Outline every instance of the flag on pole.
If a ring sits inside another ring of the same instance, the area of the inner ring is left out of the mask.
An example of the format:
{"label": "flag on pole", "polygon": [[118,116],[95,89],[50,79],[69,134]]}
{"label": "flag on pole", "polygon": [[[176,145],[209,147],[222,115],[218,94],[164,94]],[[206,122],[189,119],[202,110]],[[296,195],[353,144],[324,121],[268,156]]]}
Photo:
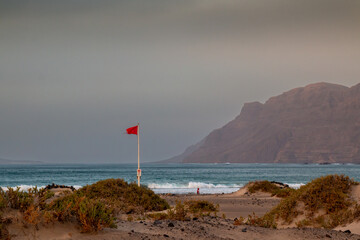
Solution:
{"label": "flag on pole", "polygon": [[140,149],[139,132],[139,124],[136,126],[131,127],[127,129],[126,130],[127,134],[132,134],[137,135],[138,141],[138,168],[137,172],[138,186],[140,187],[141,170],[140,167]]}
{"label": "flag on pole", "polygon": [[135,127],[131,127],[127,129],[126,130],[127,134],[131,134],[138,135],[138,126],[133,126]]}

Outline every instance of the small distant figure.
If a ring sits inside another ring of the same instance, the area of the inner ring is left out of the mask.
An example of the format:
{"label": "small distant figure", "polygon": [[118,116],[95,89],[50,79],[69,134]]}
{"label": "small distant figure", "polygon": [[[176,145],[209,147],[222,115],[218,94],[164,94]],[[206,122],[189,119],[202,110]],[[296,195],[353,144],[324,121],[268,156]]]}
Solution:
{"label": "small distant figure", "polygon": [[199,196],[200,191],[199,193],[199,188],[197,188],[197,193]]}

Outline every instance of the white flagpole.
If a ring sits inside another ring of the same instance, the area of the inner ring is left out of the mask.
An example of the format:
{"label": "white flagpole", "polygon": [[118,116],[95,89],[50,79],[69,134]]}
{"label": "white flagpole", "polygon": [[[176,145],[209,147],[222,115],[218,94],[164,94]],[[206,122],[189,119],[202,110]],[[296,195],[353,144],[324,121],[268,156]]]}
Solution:
{"label": "white flagpole", "polygon": [[140,171],[140,148],[139,141],[140,129],[139,122],[138,124],[138,133],[137,131],[138,135],[137,133],[138,139],[138,169],[137,173],[138,185],[140,187],[141,169]]}

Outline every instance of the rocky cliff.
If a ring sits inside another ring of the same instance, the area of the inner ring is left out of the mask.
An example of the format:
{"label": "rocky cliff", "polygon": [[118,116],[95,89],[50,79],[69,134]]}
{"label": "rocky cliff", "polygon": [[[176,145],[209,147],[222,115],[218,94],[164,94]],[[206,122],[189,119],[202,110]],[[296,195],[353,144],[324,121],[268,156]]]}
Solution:
{"label": "rocky cliff", "polygon": [[176,158],[186,163],[193,162],[201,163],[210,162],[269,163],[320,163],[324,162],[353,163],[360,163],[360,84],[349,88],[344,86],[326,83],[316,83],[301,88],[297,88],[271,98],[264,104],[258,102],[246,103],[243,107],[239,116],[221,128],[213,131],[203,140],[190,148],[183,154]]}

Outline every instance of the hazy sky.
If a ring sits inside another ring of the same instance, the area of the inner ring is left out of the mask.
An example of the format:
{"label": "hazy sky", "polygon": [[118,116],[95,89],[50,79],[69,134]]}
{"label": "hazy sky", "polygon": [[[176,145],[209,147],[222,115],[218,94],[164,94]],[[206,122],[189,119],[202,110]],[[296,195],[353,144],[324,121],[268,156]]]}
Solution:
{"label": "hazy sky", "polygon": [[141,122],[141,161],[162,160],[181,153],[186,147],[199,141],[212,130],[220,127],[237,116],[245,102],[258,101],[263,102],[270,97],[296,87],[323,81],[351,86],[360,83],[360,0],[354,0],[203,0],[177,1],[131,0],[127,1],[111,0],[36,0],[30,1],[0,0],[0,158],[37,160],[56,163],[83,162],[137,162],[137,136],[124,134],[125,129]]}

